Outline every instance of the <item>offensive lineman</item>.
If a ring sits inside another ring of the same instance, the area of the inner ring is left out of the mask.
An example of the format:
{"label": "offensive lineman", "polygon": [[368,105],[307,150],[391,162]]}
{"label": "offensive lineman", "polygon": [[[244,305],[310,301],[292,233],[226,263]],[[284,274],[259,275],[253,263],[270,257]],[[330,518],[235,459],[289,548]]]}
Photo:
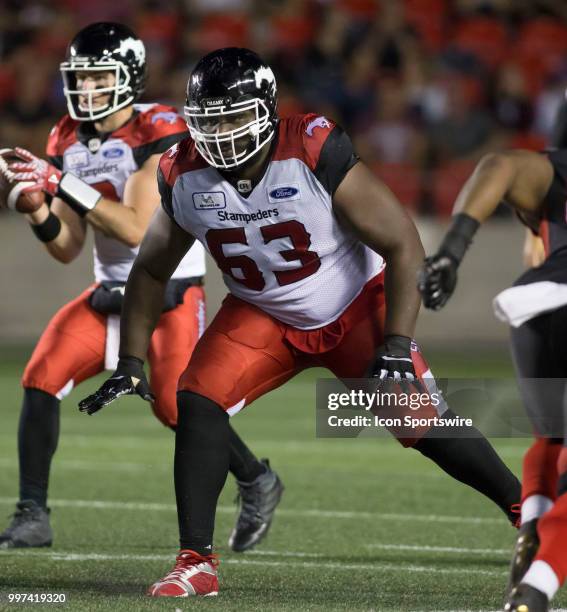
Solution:
{"label": "offensive lineman", "polygon": [[[276,109],[276,83],[271,69],[253,51],[228,47],[202,57],[189,78],[185,111],[192,137],[182,141],[162,156],[158,175],[163,207],[153,219],[127,283],[121,331],[120,362],[115,373],[97,392],[80,403],[81,410],[91,414],[124,393],[136,393],[144,375],[140,364],[134,373],[127,365],[143,357],[158,315],[166,281],[196,238],[204,244],[219,265],[230,292],[215,319],[200,340],[178,386],[179,425],[176,432],[175,477],[181,548],[173,570],[149,589],[150,596],[217,595],[216,560],[212,552],[215,509],[228,469],[228,417],[307,367],[325,366],[340,378],[362,377],[368,370],[377,376],[412,380],[427,373],[427,367],[412,337],[420,301],[414,280],[424,253],[413,223],[386,188],[355,156],[348,136],[330,120],[313,114],[278,120]],[[435,428],[420,431],[421,438],[400,440],[406,446],[413,446],[453,476],[491,497],[513,522],[512,506],[519,498],[519,483],[475,428],[453,428],[448,439],[437,439]],[[386,276],[382,254],[389,266]]]}
{"label": "offensive lineman", "polygon": [[[46,149],[50,164],[22,149],[16,150],[22,162],[10,165],[11,181],[34,181],[24,192],[35,193],[33,208],[27,216],[33,231],[54,258],[67,264],[78,255],[84,243],[88,224],[95,232],[94,263],[96,282],[63,308],[49,322],[23,374],[24,398],[18,433],[20,472],[20,500],[10,526],[0,535],[0,548],[51,546],[52,539],[47,498],[50,463],[58,442],[60,401],[76,385],[102,371],[112,357],[112,336],[117,332],[124,286],[143,235],[159,201],[156,174],[160,154],[187,135],[186,124],[173,107],[156,104],[134,104],[143,92],[146,75],[145,51],[143,43],[128,27],[113,23],[95,23],[81,30],[70,44],[66,61],[60,64],[69,114],[63,117],[51,132]],[[154,413],[163,424],[175,429],[177,418],[175,391],[177,382],[204,327],[205,299],[202,284],[205,268],[203,247],[197,243],[180,261],[167,287],[164,308],[148,348],[153,398],[147,386],[140,390],[145,399],[151,400]],[[238,480],[242,509],[229,543],[233,550],[242,551],[254,546],[266,533],[284,487],[267,462],[259,462],[231,428],[230,435],[231,470]],[[50,207],[46,202],[44,192],[53,197]],[[138,361],[132,358],[129,366],[135,370]]]}
{"label": "offensive lineman", "polygon": [[511,205],[522,222],[544,241],[545,257],[539,266],[525,271],[512,286],[495,299],[501,317],[510,323],[512,352],[523,402],[534,427],[536,439],[524,457],[522,491],[521,525],[512,565],[505,609],[511,611],[539,612],[547,610],[550,601],[567,576],[567,556],[564,551],[567,538],[567,457],[564,401],[567,353],[565,349],[567,328],[567,223],[565,212],[567,197],[567,152],[563,149],[542,154],[519,150],[487,155],[481,161],[457,198],[453,223],[436,254],[426,259],[420,275],[419,284],[425,306],[434,310],[442,308],[455,290],[458,268],[480,224],[490,216],[502,200]]}

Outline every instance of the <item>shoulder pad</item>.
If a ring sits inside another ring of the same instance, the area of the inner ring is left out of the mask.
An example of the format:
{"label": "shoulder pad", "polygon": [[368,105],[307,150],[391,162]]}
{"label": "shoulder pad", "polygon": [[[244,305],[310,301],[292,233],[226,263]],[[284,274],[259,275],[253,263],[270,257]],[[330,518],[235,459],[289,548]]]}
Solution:
{"label": "shoulder pad", "polygon": [[312,171],[317,165],[322,147],[329,135],[335,127],[335,122],[321,115],[312,113],[299,115],[279,120],[279,140],[274,160],[281,160],[294,157],[303,160]]}
{"label": "shoulder pad", "polygon": [[78,122],[72,119],[69,115],[65,115],[54,125],[49,134],[47,142],[46,151],[47,156],[52,157],[60,157],[68,147],[77,142],[76,131],[78,126]]}
{"label": "shoulder pad", "polygon": [[171,187],[173,187],[177,177],[184,173],[208,167],[208,165],[198,153],[190,136],[188,136],[177,143],[164,152],[160,159],[159,168],[167,184]]}

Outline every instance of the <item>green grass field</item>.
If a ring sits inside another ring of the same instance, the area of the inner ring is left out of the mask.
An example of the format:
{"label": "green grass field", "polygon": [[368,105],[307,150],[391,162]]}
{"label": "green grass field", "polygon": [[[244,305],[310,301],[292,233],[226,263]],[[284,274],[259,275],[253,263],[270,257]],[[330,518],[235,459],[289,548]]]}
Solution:
{"label": "green grass field", "polygon": [[[216,545],[221,557],[221,591],[217,599],[152,601],[143,596],[146,587],[170,569],[178,541],[172,477],[173,434],[159,425],[143,402],[129,397],[89,418],[76,410],[77,401],[101,382],[101,377],[84,384],[63,402],[61,438],[53,467],[50,494],[55,541],[52,549],[0,553],[0,610],[35,609],[42,606],[8,604],[8,593],[65,593],[69,610],[257,610],[497,610],[500,605],[515,534],[497,509],[478,494],[453,481],[413,450],[403,450],[396,442],[385,439],[315,439],[314,379],[322,372],[309,372],[248,408],[232,422],[259,456],[268,456],[287,487],[270,535],[256,551],[240,555],[227,552],[226,541],[235,517],[235,484],[229,475],[217,516]],[[0,375],[0,518],[7,522],[17,495],[16,431],[21,397],[18,378],[23,362],[4,360]],[[466,360],[433,359],[433,369],[444,375],[509,374],[508,364],[479,358],[472,369]],[[527,439],[494,441],[507,463],[518,473]],[[567,604],[565,594],[555,605]]]}

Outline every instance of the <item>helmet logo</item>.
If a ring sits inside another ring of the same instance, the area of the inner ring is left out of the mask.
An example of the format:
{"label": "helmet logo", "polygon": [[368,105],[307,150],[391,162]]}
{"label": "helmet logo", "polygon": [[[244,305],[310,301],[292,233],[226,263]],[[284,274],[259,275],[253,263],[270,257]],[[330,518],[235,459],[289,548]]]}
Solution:
{"label": "helmet logo", "polygon": [[262,66],[254,71],[255,83],[257,88],[262,88],[262,81],[268,81],[268,85],[275,83],[275,77],[272,70],[267,66]]}
{"label": "helmet logo", "polygon": [[128,51],[132,51],[136,59],[139,64],[143,64],[145,61],[145,49],[144,45],[141,40],[137,39],[131,37],[121,41],[117,51],[122,55],[126,55]]}

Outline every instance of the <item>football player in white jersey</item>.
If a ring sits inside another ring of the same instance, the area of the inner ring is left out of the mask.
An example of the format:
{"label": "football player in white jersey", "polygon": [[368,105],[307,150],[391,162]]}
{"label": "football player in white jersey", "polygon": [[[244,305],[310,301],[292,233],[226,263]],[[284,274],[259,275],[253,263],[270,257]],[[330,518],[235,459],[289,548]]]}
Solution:
{"label": "football player in white jersey", "polygon": [[[230,295],[198,343],[178,386],[179,424],[176,432],[175,477],[181,548],[173,570],[149,588],[149,596],[215,595],[219,590],[212,546],[216,504],[227,475],[229,460],[229,416],[310,366],[325,366],[340,378],[377,377],[411,381],[428,374],[427,366],[412,338],[420,301],[415,280],[424,253],[415,226],[387,188],[355,157],[349,137],[332,120],[312,114],[279,119],[276,110],[276,83],[271,69],[252,50],[229,48],[216,51],[201,59],[189,78],[185,112],[192,137],[178,143],[162,156],[158,173],[162,204],[146,235],[126,286],[119,365],[114,375],[97,392],[80,403],[80,410],[92,414],[123,393],[143,393],[147,386],[141,364],[159,312],[162,296],[172,271],[197,238],[208,249],[222,271]],[[443,429],[435,425],[412,432],[391,430],[403,445],[417,449],[454,477],[488,496],[515,522],[521,486],[479,431],[463,425]],[[451,414],[449,408],[425,408],[433,423],[440,413]]]}
{"label": "football player in white jersey", "polygon": [[[4,167],[5,178],[14,184],[11,195],[17,209],[26,213],[36,237],[44,243],[50,256],[67,264],[80,253],[89,225],[95,234],[94,267],[96,282],[55,314],[40,339],[23,374],[24,400],[19,426],[20,500],[10,526],[0,535],[0,548],[50,546],[52,539],[47,498],[50,463],[58,442],[60,401],[76,385],[117,361],[118,325],[124,287],[141,240],[160,199],[156,178],[159,156],[172,145],[187,136],[187,125],[172,106],[135,103],[144,90],[146,71],[144,43],[126,26],[113,23],[95,23],[81,30],[70,44],[66,61],[60,64],[69,114],[64,116],[51,131],[47,146],[48,162],[18,148],[15,152],[20,161]],[[205,299],[202,282],[205,271],[204,249],[197,243],[179,261],[168,285],[164,303],[148,351],[153,394],[145,386],[142,395],[151,401],[155,415],[165,426],[177,427],[176,384],[205,325]],[[230,431],[231,470],[238,480],[242,509],[229,543],[234,550],[245,550],[256,544],[266,533],[283,489],[280,481],[266,461],[259,462],[234,432]],[[141,361],[129,359],[128,366],[134,372]],[[46,194],[53,199],[48,206]]]}

